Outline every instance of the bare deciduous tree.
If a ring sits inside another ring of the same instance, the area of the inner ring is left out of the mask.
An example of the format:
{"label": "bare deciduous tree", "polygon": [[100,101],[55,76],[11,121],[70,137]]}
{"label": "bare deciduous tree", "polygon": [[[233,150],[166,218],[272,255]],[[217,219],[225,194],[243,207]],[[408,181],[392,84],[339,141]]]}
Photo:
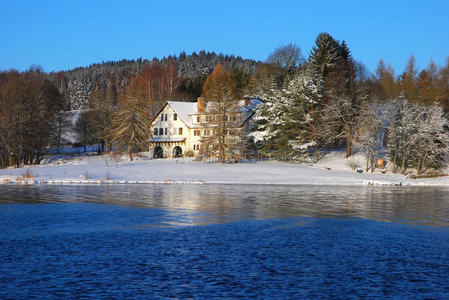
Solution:
{"label": "bare deciduous tree", "polygon": [[267,59],[267,62],[281,67],[286,70],[290,71],[294,69],[300,65],[304,60],[301,53],[301,48],[295,44],[291,43],[290,44],[276,48],[273,53],[270,54]]}

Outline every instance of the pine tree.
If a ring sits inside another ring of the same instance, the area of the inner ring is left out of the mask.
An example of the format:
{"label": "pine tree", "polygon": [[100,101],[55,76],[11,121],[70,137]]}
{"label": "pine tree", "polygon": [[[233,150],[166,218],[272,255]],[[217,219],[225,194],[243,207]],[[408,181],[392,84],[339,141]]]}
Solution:
{"label": "pine tree", "polygon": [[311,51],[309,54],[309,64],[313,67],[324,77],[326,77],[327,73],[331,70],[338,60],[339,58],[339,45],[330,34],[324,32],[319,34],[315,41],[315,46],[313,46]]}
{"label": "pine tree", "polygon": [[257,144],[266,144],[262,151],[267,154],[277,157],[293,156],[297,158],[302,157],[308,152],[309,148],[314,147],[317,143],[315,133],[310,130],[314,121],[313,108],[317,106],[321,102],[320,82],[309,71],[305,70],[295,75],[288,83],[286,88],[281,89],[276,86],[273,79],[269,82],[264,83],[265,88],[263,92],[256,96],[265,103],[256,112],[255,119],[257,127],[255,131],[249,135]]}
{"label": "pine tree", "polygon": [[325,79],[326,97],[329,104],[322,110],[322,121],[324,121],[321,127],[323,132],[329,132],[328,141],[332,140],[337,141],[344,140],[346,147],[346,157],[352,156],[352,144],[360,113],[360,110],[363,105],[365,94],[361,84],[356,81],[356,72],[353,60],[349,49],[344,40],[338,49],[338,58],[331,71],[329,71]]}

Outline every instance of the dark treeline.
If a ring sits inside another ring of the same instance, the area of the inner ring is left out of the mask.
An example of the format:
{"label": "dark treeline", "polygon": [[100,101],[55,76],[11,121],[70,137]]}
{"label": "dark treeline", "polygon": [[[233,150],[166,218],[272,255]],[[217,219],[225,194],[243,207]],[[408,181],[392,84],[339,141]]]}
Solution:
{"label": "dark treeline", "polygon": [[[449,58],[445,66],[437,66],[432,62],[420,71],[411,55],[404,70],[399,75],[381,59],[373,75],[364,65],[353,58],[348,45],[326,33],[321,33],[306,58],[298,45],[291,44],[279,47],[263,62],[201,51],[197,54],[172,56],[159,60],[127,60],[97,64],[69,71],[47,74],[35,67],[25,72],[10,71],[0,73],[0,167],[37,163],[50,147],[58,152],[67,141],[63,138],[68,129],[73,130],[80,145],[98,144],[101,151],[109,151],[113,145],[129,153],[132,160],[132,151],[145,149],[149,134],[147,125],[167,99],[193,101],[204,93],[203,85],[216,66],[221,63],[232,81],[233,99],[241,99],[245,95],[259,98],[265,104],[256,113],[257,126],[250,139],[263,141],[262,152],[269,156],[312,156],[319,160],[325,148],[344,145],[348,158],[356,148],[363,150],[371,167],[376,154],[376,142],[381,129],[387,129],[389,155],[394,164],[403,172],[410,166],[424,171],[428,168],[438,168],[446,158],[445,140],[441,137],[436,140],[428,137],[431,133],[435,136],[441,133],[441,127],[448,122],[439,117],[449,110]],[[83,109],[73,129],[67,111]],[[421,139],[434,146],[431,150],[423,146],[416,147]],[[424,124],[433,124],[433,128],[425,128]],[[426,153],[424,158],[418,153]]]}

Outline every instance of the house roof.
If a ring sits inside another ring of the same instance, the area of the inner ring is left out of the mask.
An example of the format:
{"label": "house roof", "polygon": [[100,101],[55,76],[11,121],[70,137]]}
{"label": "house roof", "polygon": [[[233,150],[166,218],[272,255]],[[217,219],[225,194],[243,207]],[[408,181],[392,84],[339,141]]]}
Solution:
{"label": "house roof", "polygon": [[192,119],[189,115],[197,113],[197,102],[187,102],[171,101],[166,102],[168,103],[178,115],[186,125],[186,126],[191,127],[192,125]]}
{"label": "house roof", "polygon": [[[161,111],[163,111],[167,104],[171,106],[171,107],[178,115],[188,128],[200,128],[204,126],[197,124],[193,124],[193,119],[192,115],[205,114],[210,113],[210,109],[206,108],[212,103],[208,103],[206,107],[205,113],[198,113],[198,106],[197,102],[167,101],[166,105],[163,106],[154,119],[158,117]],[[236,126],[242,126],[252,115],[255,111],[263,103],[258,99],[251,99],[245,107],[245,100],[238,100],[241,108],[240,110],[243,114],[242,123]]]}

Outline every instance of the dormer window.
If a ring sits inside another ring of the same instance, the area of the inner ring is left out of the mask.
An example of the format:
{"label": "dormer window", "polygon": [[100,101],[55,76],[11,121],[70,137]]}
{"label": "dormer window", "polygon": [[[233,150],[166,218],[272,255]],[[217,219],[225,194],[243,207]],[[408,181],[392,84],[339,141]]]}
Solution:
{"label": "dormer window", "polygon": [[174,113],[173,116],[173,120],[176,121],[177,119],[177,113]]}

